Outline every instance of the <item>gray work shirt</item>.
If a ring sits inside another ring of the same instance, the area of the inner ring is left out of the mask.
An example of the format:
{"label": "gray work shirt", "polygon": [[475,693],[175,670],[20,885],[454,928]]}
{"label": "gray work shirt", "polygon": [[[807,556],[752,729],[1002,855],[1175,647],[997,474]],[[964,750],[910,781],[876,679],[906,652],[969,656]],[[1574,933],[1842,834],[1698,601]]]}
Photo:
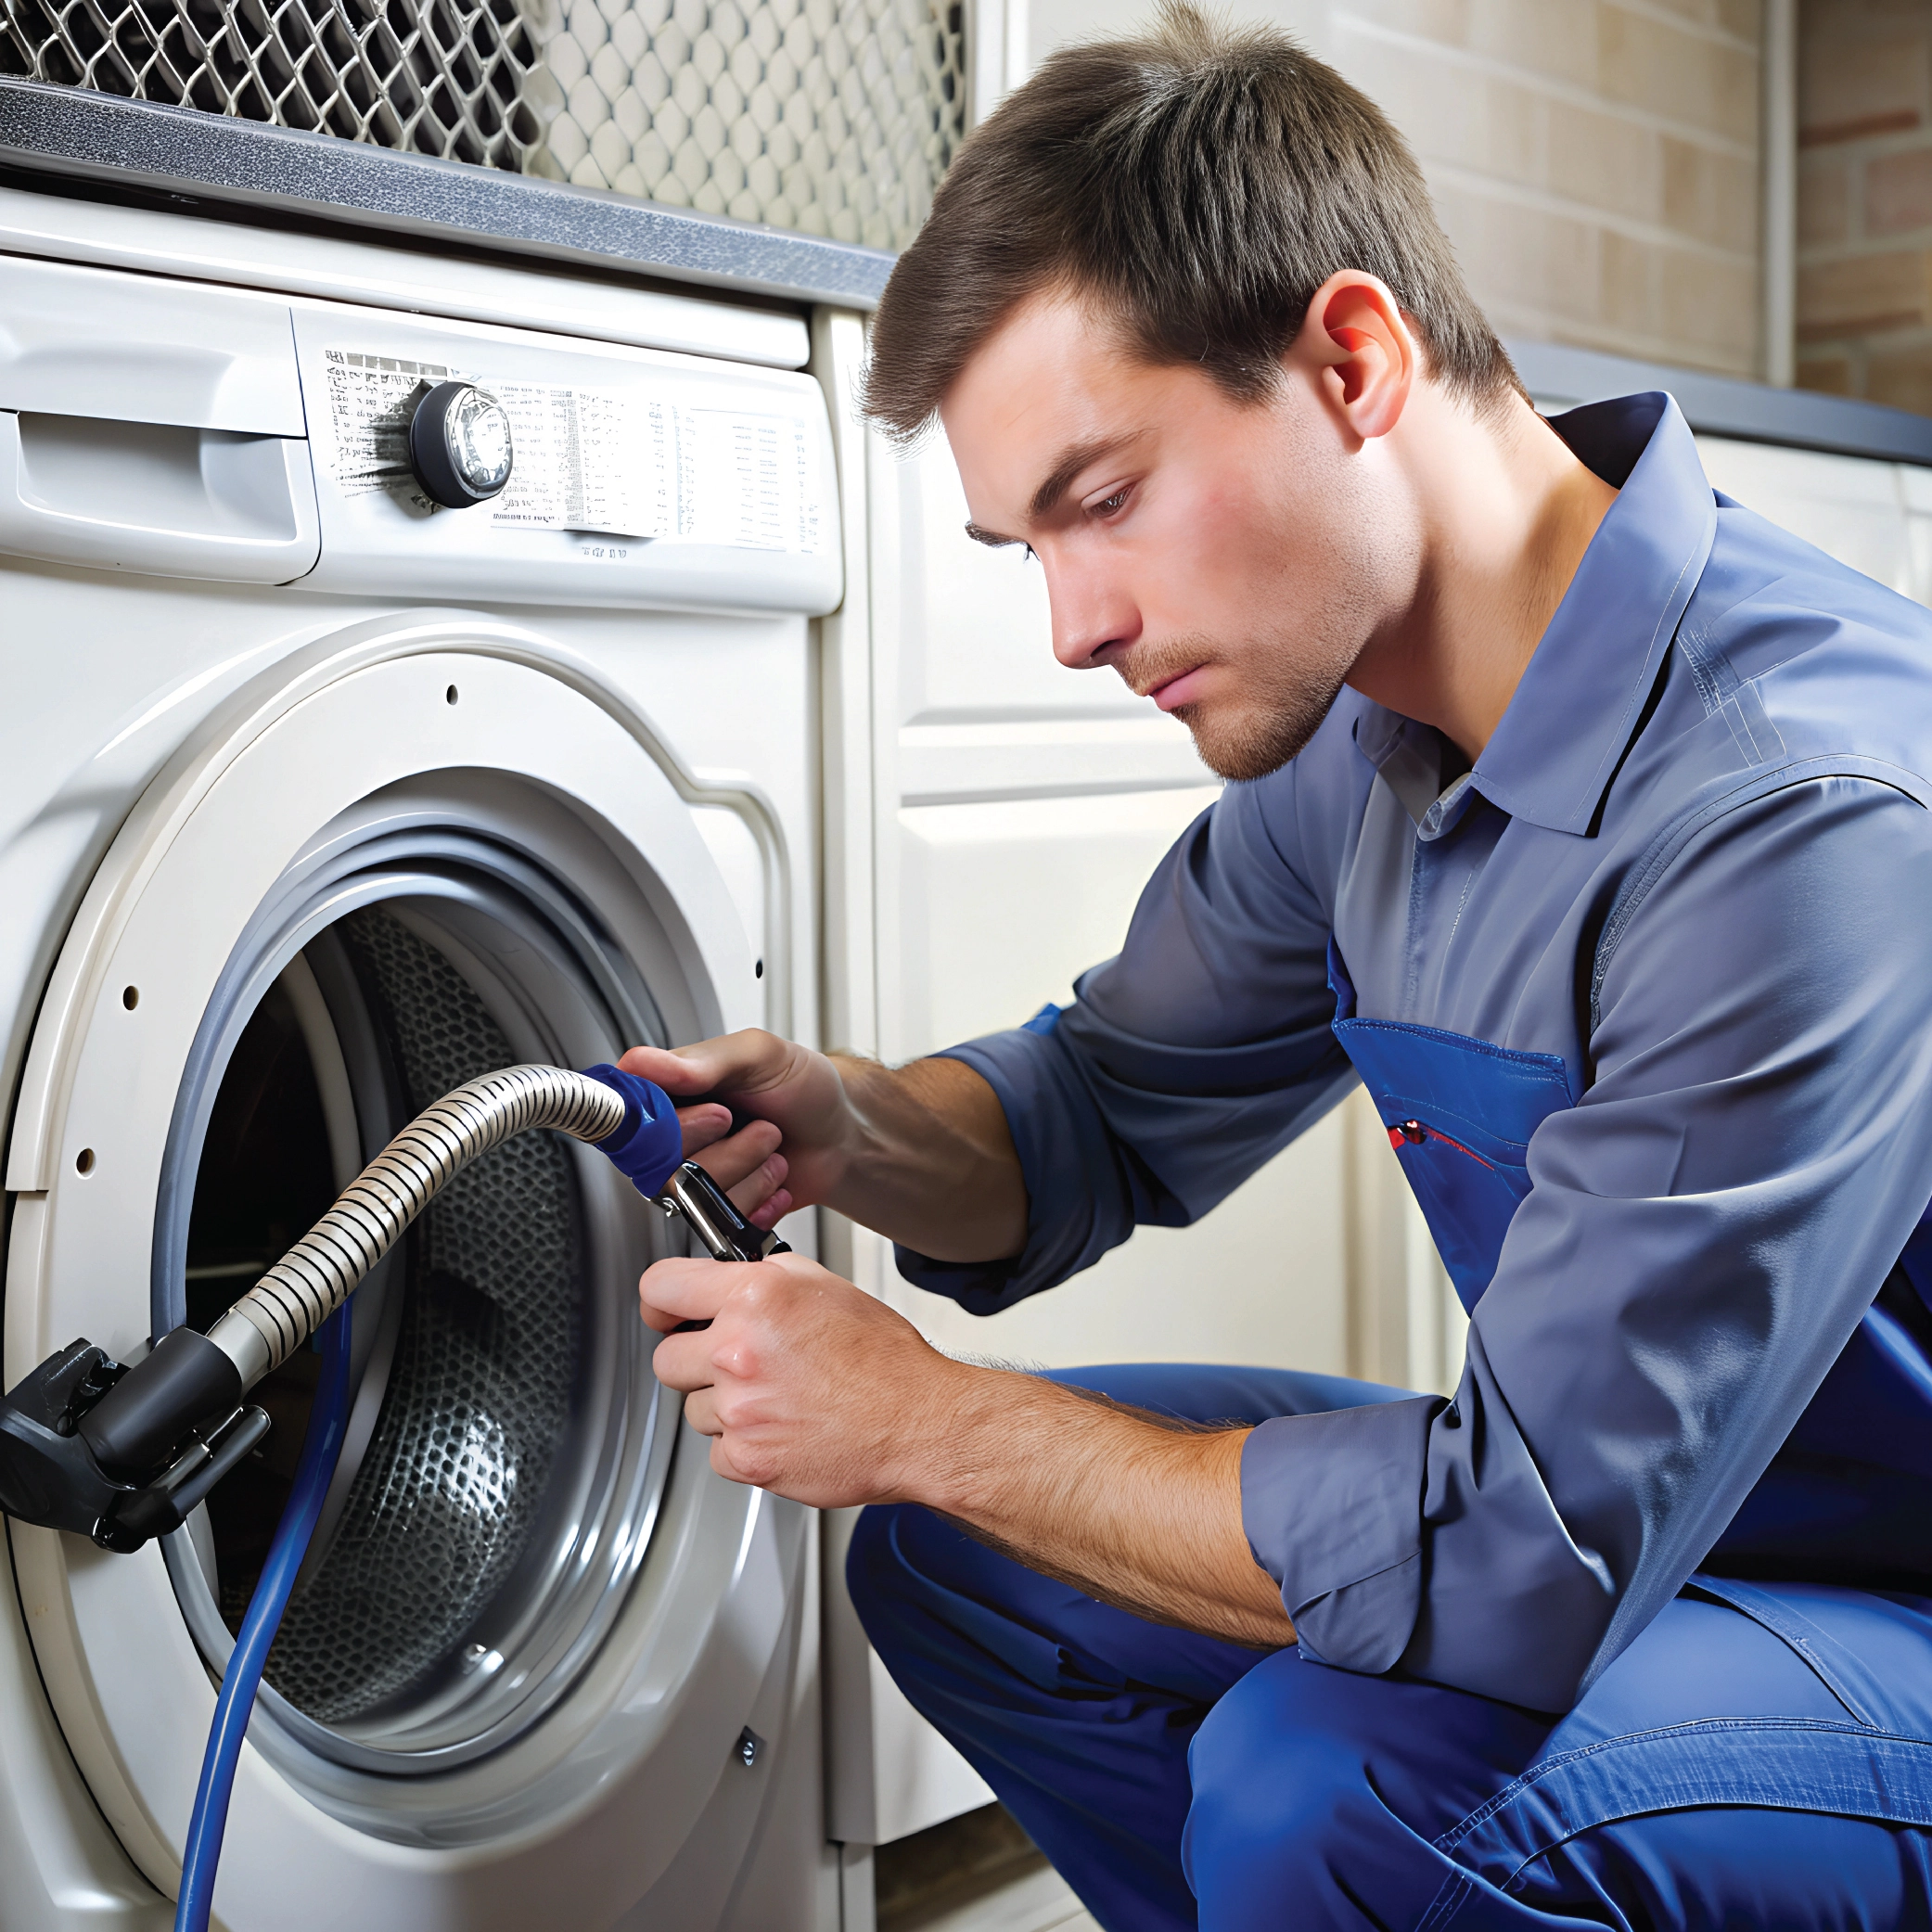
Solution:
{"label": "gray work shirt", "polygon": [[[1352,1670],[1405,1671],[1540,1708],[1564,1709],[1682,1585],[1741,1509],[1876,1295],[1932,1193],[1932,616],[1711,491],[1676,404],[1650,394],[1571,412],[1558,433],[1619,492],[1473,772],[1462,774],[1437,733],[1346,691],[1303,754],[1267,779],[1231,787],[1171,851],[1143,894],[1121,954],[1084,974],[1066,1012],[950,1050],[992,1082],[1008,1119],[1031,1204],[1025,1252],[1004,1263],[955,1268],[901,1251],[907,1277],[987,1313],[1068,1278],[1145,1224],[1183,1225],[1201,1215],[1338,1101],[1354,1077],[1333,1035],[1324,949],[1336,938],[1367,1016],[1562,1056],[1580,1104],[1551,1115],[1529,1143],[1529,1185],[1475,1316],[1457,1394],[1264,1422],[1248,1439],[1242,1483],[1246,1526],[1311,1657]],[[1932,1556],[1897,1551],[1898,1520],[1875,1518],[1848,1561],[1932,1576]]]}

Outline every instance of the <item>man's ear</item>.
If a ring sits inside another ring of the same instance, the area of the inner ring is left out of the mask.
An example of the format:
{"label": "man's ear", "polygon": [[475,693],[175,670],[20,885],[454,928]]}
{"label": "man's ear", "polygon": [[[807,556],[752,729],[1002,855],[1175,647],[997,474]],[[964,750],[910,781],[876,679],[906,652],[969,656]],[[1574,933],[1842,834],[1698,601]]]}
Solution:
{"label": "man's ear", "polygon": [[1350,270],[1332,275],[1312,296],[1301,328],[1285,359],[1291,367],[1299,363],[1354,435],[1363,441],[1388,433],[1400,419],[1421,367],[1421,349],[1409,323],[1388,287],[1370,274]]}

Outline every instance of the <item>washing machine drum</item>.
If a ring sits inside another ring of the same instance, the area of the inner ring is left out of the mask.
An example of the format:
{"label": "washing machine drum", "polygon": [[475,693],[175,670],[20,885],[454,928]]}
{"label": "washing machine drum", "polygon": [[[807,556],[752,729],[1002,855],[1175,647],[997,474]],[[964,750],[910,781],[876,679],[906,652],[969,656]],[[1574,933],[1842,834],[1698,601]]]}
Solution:
{"label": "washing machine drum", "polygon": [[[639,719],[524,633],[423,625],[321,646],[237,695],[150,786],[101,864],[50,980],[15,1113],[6,1348],[15,1376],[79,1334],[124,1357],[184,1321],[204,1327],[312,1224],[370,1157],[425,1106],[475,1075],[517,1061],[588,1066],[629,1045],[760,1023],[770,990],[709,845]],[[670,1239],[666,1221],[593,1148],[542,1132],[514,1139],[459,1175],[356,1292],[345,1447],[251,1720],[222,1870],[221,1916],[238,1932],[601,1925],[645,1909],[653,1923],[713,1926],[780,1789],[811,1601],[807,1514],[719,1478],[654,1375],[634,1283]],[[129,1557],[19,1524],[11,1546],[43,1683],[77,1764],[122,1844],[157,1887],[173,1893],[214,1694],[288,1493],[320,1364],[302,1350],[254,1391],[275,1425],[258,1459],[231,1475],[185,1529]]]}
{"label": "washing machine drum", "polygon": [[[606,1450],[576,1427],[588,1409],[635,1401],[635,1388],[587,1389],[589,1330],[583,1199],[562,1137],[532,1133],[509,1142],[463,1172],[435,1200],[358,1303],[356,1427],[325,1509],[323,1526],[264,1672],[290,1716],[369,1745],[408,1737],[429,1705],[440,1707],[445,1749],[484,1734],[477,1721],[452,1728],[452,1713],[504,1668],[506,1635],[542,1624],[544,1593],[557,1580],[537,1546],[590,1478],[579,1463]],[[186,1269],[190,1323],[204,1328],[335,1193],[319,1086],[293,1001],[278,990],[252,1016],[224,1078],[198,1163]],[[454,1086],[518,1057],[475,989],[429,940],[379,905],[349,915],[307,952],[322,959],[333,1025],[358,1037],[365,1072],[381,1084],[354,1096],[362,1152]],[[274,1451],[215,1493],[196,1543],[227,1631],[237,1630],[286,1495],[315,1370],[312,1354],[256,1394],[281,1413]]]}

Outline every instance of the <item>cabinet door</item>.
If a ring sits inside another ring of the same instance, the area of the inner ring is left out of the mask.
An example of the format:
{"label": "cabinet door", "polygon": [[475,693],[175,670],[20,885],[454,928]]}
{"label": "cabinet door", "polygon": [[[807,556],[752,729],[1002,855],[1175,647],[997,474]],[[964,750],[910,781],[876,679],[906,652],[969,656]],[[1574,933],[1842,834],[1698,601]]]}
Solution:
{"label": "cabinet door", "polygon": [[1705,469],[1715,488],[1853,568],[1904,595],[1925,599],[1932,587],[1924,578],[1922,470],[1882,461],[1746,442],[1705,434],[1696,441]]}

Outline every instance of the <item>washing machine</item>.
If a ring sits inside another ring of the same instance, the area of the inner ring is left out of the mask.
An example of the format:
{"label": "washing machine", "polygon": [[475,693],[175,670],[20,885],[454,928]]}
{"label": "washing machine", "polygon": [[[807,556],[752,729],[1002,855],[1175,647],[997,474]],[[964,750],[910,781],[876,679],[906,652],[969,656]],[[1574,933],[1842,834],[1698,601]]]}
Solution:
{"label": "washing machine", "polygon": [[[203,1327],[296,1238],[400,1125],[460,1081],[518,1060],[581,1066],[748,1024],[815,1033],[817,628],[843,593],[838,462],[802,305],[742,301],[9,189],[0,196],[0,1082],[6,1100],[5,1386],[81,1335],[130,1362],[184,1320]],[[341,1463],[265,1677],[237,1784],[215,1908],[228,1932],[524,1932],[542,1927],[807,1932],[838,1923],[838,1868],[822,1829],[816,1533],[809,1511],[720,1479],[652,1370],[633,1284],[671,1239],[665,1221],[595,1153],[546,1133],[508,1143],[451,1184],[356,1297],[353,1403]],[[0,1584],[0,1926],[10,1932],[167,1926],[215,1690],[289,1484],[318,1362],[302,1351],[258,1392],[274,1432],[180,1531],[129,1556],[14,1521]],[[514,467],[500,497],[458,510],[433,502],[411,466],[409,423],[425,392],[452,381],[480,386],[509,413]]]}

